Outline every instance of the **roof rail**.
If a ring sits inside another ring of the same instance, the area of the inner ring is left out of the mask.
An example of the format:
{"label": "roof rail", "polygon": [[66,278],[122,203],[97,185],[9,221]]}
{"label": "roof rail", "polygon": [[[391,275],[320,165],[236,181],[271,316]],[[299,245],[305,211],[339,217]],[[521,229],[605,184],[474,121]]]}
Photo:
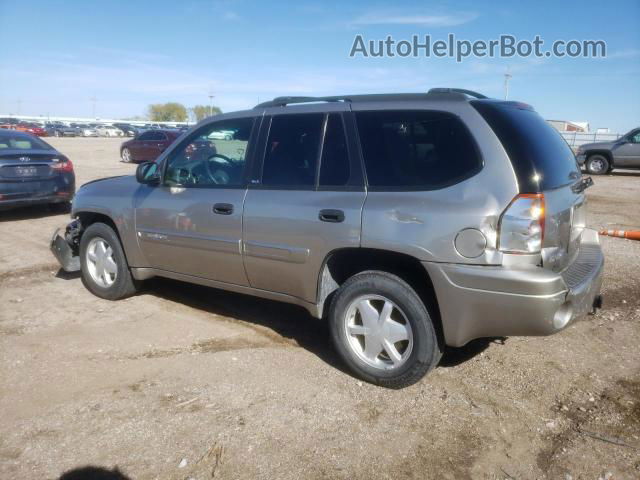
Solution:
{"label": "roof rail", "polygon": [[447,98],[463,100],[469,97],[480,99],[488,98],[479,93],[468,90],[455,88],[432,88],[426,93],[409,93],[375,94],[345,95],[333,96],[316,97],[306,96],[289,96],[277,97],[272,100],[260,103],[254,107],[256,109],[274,107],[284,107],[291,104],[326,102],[338,102],[393,101],[413,101],[426,100],[434,96],[442,98]]}
{"label": "roof rail", "polygon": [[465,89],[455,88],[431,88],[428,92],[428,94],[461,94],[472,97],[478,99],[487,99],[488,97],[477,92]]}
{"label": "roof rail", "polygon": [[314,97],[306,96],[284,96],[280,97],[277,97],[272,100],[260,103],[253,108],[283,107],[292,104],[304,103],[323,102],[328,102],[349,101],[349,97],[341,96]]}

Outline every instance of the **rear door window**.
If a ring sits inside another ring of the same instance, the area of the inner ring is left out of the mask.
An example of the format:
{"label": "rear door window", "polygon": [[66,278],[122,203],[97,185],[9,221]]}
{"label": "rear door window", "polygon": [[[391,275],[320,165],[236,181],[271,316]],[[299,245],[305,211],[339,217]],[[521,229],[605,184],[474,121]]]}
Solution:
{"label": "rear door window", "polygon": [[324,120],[324,114],[303,114],[281,115],[274,116],[271,121],[262,171],[262,184],[266,186],[299,187],[311,188],[315,186],[316,174],[320,152],[320,145]]}
{"label": "rear door window", "polygon": [[472,176],[482,168],[482,161],[474,142],[466,128],[456,116],[443,112],[402,110],[404,111],[362,111],[355,114],[364,160],[368,184],[372,190],[432,190],[452,185]]}
{"label": "rear door window", "polygon": [[574,153],[562,136],[528,105],[511,102],[503,102],[473,101],[472,104],[490,126],[502,144],[510,159],[517,177],[521,193],[536,193],[564,186],[574,182],[580,175]]}
{"label": "rear door window", "polygon": [[324,140],[322,151],[319,181],[319,186],[324,187],[330,187],[345,186],[349,182],[350,176],[350,168],[347,142],[342,118],[341,114],[333,113],[328,115],[325,131]]}

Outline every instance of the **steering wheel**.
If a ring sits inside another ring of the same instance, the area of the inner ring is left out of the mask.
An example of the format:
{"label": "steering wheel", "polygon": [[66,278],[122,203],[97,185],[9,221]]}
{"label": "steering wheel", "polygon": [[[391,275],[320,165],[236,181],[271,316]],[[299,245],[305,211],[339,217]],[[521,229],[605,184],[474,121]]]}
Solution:
{"label": "steering wheel", "polygon": [[221,169],[212,170],[211,164],[213,159],[217,157],[223,160],[225,164],[229,166],[233,164],[233,160],[225,155],[219,154],[216,153],[207,158],[207,159],[204,163],[205,171],[207,175],[212,182],[217,185],[224,185],[229,183],[230,179],[229,174],[225,171]]}

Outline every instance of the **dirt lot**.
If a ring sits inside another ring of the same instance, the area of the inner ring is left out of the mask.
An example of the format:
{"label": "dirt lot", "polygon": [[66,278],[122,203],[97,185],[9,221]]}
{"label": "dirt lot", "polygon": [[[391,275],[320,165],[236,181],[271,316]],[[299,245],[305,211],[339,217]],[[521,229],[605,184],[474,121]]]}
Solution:
{"label": "dirt lot", "polygon": [[[62,275],[47,247],[51,232],[67,219],[42,207],[0,213],[0,479],[58,478],[62,473],[88,466],[120,470],[102,478],[159,479],[259,478],[268,479],[363,478],[640,479],[640,242],[603,237],[606,256],[605,309],[552,337],[476,341],[464,348],[448,350],[439,368],[418,384],[398,392],[363,384],[345,372],[331,349],[326,326],[295,307],[163,280],[151,280],[140,295],[121,302],[102,301],[87,292],[76,275]],[[620,173],[602,178],[589,191],[591,227],[640,226],[640,173]],[[54,139],[50,140],[75,162],[79,184],[94,178],[130,172],[136,167],[118,162],[119,139]],[[95,478],[76,470],[77,478]]]}

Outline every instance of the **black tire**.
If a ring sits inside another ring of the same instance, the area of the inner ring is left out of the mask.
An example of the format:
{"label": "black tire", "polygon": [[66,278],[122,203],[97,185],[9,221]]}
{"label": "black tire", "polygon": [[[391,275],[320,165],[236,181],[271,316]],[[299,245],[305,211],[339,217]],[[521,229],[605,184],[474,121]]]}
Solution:
{"label": "black tire", "polygon": [[[80,258],[83,283],[88,290],[98,297],[110,300],[117,300],[125,298],[135,294],[138,289],[138,283],[132,277],[119,239],[116,233],[109,225],[97,222],[90,225],[83,233],[80,244]],[[113,252],[113,258],[117,267],[117,274],[112,285],[105,287],[96,283],[89,272],[87,263],[87,248],[92,239],[98,237],[106,242],[111,248]]]}
{"label": "black tire", "polygon": [[609,173],[611,171],[612,167],[609,160],[606,156],[599,154],[593,154],[588,157],[585,163],[585,166],[588,173],[594,175],[601,175]]}
{"label": "black tire", "polygon": [[[346,281],[336,293],[331,303],[328,316],[333,343],[340,356],[354,374],[365,381],[388,388],[399,389],[416,383],[438,364],[443,351],[430,314],[419,296],[407,283],[397,276],[381,271],[367,271],[355,275]],[[352,347],[346,333],[345,320],[349,306],[360,296],[373,295],[385,297],[401,309],[412,329],[413,347],[406,361],[396,368],[387,370],[369,365],[359,357]]]}

